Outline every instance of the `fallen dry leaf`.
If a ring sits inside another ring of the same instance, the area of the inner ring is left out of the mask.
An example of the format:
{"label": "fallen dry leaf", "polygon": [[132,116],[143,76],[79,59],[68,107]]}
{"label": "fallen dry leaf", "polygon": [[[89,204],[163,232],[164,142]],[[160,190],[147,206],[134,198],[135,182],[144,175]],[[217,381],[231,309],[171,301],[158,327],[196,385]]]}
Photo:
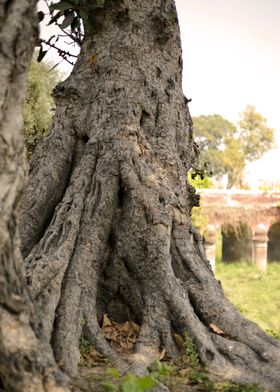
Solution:
{"label": "fallen dry leaf", "polygon": [[219,335],[225,335],[225,332],[219,328],[219,327],[212,323],[210,323],[209,326],[213,332]]}
{"label": "fallen dry leaf", "polygon": [[114,345],[119,347],[119,349],[115,348],[118,350],[121,349],[121,351],[132,351],[137,341],[140,330],[140,327],[132,321],[127,321],[123,323],[118,323],[110,320],[106,313],[103,318],[102,330],[105,338]]}
{"label": "fallen dry leaf", "polygon": [[129,332],[131,329],[131,327],[129,321],[126,321],[125,323],[121,325],[120,323],[119,331],[124,332],[124,334],[129,334]]}
{"label": "fallen dry leaf", "polygon": [[166,354],[166,349],[164,348],[161,352],[159,356],[159,359],[160,361],[163,360]]}
{"label": "fallen dry leaf", "polygon": [[180,369],[179,372],[180,375],[184,377],[185,376],[187,375],[190,370],[190,368],[183,368],[185,369]]}
{"label": "fallen dry leaf", "polygon": [[174,332],[173,336],[176,343],[179,349],[180,348],[182,351],[184,348],[184,340],[182,336],[178,334],[175,334]]}
{"label": "fallen dry leaf", "polygon": [[92,348],[89,354],[89,356],[93,361],[98,363],[102,363],[106,361],[106,358],[96,350],[93,348]]}
{"label": "fallen dry leaf", "polygon": [[139,326],[135,323],[132,321],[129,322],[133,331],[138,335],[140,332],[140,328],[141,330],[140,326]]}
{"label": "fallen dry leaf", "polygon": [[102,327],[102,328],[107,326],[111,326],[112,324],[107,314],[104,314],[103,318]]}

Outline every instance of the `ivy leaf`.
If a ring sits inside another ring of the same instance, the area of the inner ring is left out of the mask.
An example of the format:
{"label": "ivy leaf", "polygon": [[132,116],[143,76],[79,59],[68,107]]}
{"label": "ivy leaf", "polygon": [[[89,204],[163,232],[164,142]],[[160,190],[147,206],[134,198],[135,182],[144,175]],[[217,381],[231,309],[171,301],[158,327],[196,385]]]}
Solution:
{"label": "ivy leaf", "polygon": [[63,0],[59,1],[61,2],[51,4],[50,6],[50,10],[52,11],[56,10],[60,10],[62,11],[67,10],[73,7],[72,4],[69,3]]}
{"label": "ivy leaf", "polygon": [[70,26],[73,21],[75,16],[74,12],[71,12],[67,14],[64,19],[61,25],[59,26],[63,29],[68,28],[66,27]]}

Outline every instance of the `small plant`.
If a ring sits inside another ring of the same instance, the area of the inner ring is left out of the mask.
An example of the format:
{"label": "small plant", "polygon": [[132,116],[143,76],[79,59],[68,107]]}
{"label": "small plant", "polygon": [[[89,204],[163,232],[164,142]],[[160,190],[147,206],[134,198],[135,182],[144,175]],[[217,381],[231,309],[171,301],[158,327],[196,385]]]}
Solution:
{"label": "small plant", "polygon": [[171,386],[176,378],[177,369],[174,365],[168,364],[157,359],[152,365],[150,369],[151,374],[152,378],[160,383],[164,384],[168,386]]}
{"label": "small plant", "polygon": [[193,370],[193,369],[188,373],[188,377],[192,385],[200,385],[202,388],[199,389],[202,390],[206,392],[216,392],[217,389],[216,388],[215,384],[210,380],[208,376],[205,372],[201,371]]}
{"label": "small plant", "polygon": [[188,332],[185,332],[184,337],[184,349],[186,354],[190,361],[191,365],[196,366],[199,364],[199,355],[197,351],[194,343],[191,337]]}
{"label": "small plant", "polygon": [[138,377],[133,374],[127,374],[123,379],[121,383],[121,391],[124,392],[143,392],[148,390],[155,386],[155,381],[152,376]]}
{"label": "small plant", "polygon": [[118,370],[114,368],[108,368],[107,373],[109,379],[101,383],[105,391],[119,392],[144,392],[154,387],[156,383],[153,377],[149,376],[139,377],[133,374],[129,373],[122,378]]}
{"label": "small plant", "polygon": [[221,386],[221,392],[262,392],[265,390],[261,387],[256,385],[251,385],[233,384],[225,384]]}
{"label": "small plant", "polygon": [[166,377],[171,376],[175,371],[175,367],[166,363],[162,362],[158,360],[157,359],[155,363],[156,369],[156,373],[157,371],[158,375]]}
{"label": "small plant", "polygon": [[80,341],[80,342],[79,346],[81,355],[85,358],[87,358],[90,353],[92,348],[92,344],[83,336],[81,336]]}

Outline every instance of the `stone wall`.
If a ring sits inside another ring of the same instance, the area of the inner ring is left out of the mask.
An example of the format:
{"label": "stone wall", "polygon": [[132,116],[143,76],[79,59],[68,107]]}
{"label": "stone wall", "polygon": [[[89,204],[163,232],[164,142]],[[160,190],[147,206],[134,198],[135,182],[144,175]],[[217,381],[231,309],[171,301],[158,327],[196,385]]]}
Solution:
{"label": "stone wall", "polygon": [[[244,236],[238,245],[238,236],[232,247],[243,247],[248,258],[251,246],[252,252],[252,260],[260,270],[266,271],[267,259],[272,260],[280,260],[280,224],[276,231],[277,224],[280,220],[280,191],[238,190],[198,189],[198,191],[201,196],[202,213],[207,216],[209,225],[204,234],[205,238],[206,250],[209,254],[209,258],[214,269],[213,251],[215,244],[213,241],[213,231],[221,230],[228,226],[228,231],[238,231],[240,226],[248,227],[251,232],[251,245],[245,241]],[[210,255],[207,237],[209,231],[212,232],[211,236],[212,246]],[[232,260],[237,253],[237,249],[233,249],[232,255],[228,257],[225,254],[225,259]],[[225,231],[224,237],[227,241],[227,235]],[[269,241],[269,250],[268,247],[268,239]]]}

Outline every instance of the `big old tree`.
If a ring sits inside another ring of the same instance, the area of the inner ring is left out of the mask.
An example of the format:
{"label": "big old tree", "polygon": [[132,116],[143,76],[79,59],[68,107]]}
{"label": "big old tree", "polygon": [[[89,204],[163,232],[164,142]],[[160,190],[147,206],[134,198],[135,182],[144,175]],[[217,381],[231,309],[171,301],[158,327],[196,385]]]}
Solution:
{"label": "big old tree", "polygon": [[190,224],[191,207],[198,201],[193,190],[186,182],[186,174],[193,162],[195,153],[188,103],[182,92],[182,59],[179,30],[174,0],[121,0],[103,2],[91,12],[93,1],[73,2],[83,7],[86,31],[81,53],[70,77],[55,88],[54,93],[57,108],[52,132],[38,147],[31,162],[30,183],[22,204],[21,234],[29,287],[43,317],[43,333],[51,341],[56,358],[67,373],[77,372],[80,335],[86,336],[105,356],[118,360],[118,355],[110,346],[103,336],[100,325],[104,313],[114,320],[121,321],[132,319],[142,327],[134,353],[131,358],[130,370],[141,369],[150,363],[163,347],[171,357],[178,353],[172,333],[189,333],[195,342],[201,360],[210,369],[234,380],[259,383],[272,387],[280,386],[280,343],[268,336],[255,324],[245,319],[226,298],[219,282],[215,279],[202,248],[201,239]]}
{"label": "big old tree", "polygon": [[28,292],[24,275],[23,262],[20,252],[18,230],[17,226],[19,201],[26,181],[26,162],[22,130],[22,117],[21,113],[28,69],[37,37],[37,19],[35,13],[35,0],[17,0],[11,1],[5,0],[0,2],[0,78],[1,82],[0,91],[0,387],[1,391],[16,392],[62,392],[67,390],[62,386],[62,375],[57,371],[50,346],[44,343],[40,330],[40,322],[35,313],[35,309]]}

